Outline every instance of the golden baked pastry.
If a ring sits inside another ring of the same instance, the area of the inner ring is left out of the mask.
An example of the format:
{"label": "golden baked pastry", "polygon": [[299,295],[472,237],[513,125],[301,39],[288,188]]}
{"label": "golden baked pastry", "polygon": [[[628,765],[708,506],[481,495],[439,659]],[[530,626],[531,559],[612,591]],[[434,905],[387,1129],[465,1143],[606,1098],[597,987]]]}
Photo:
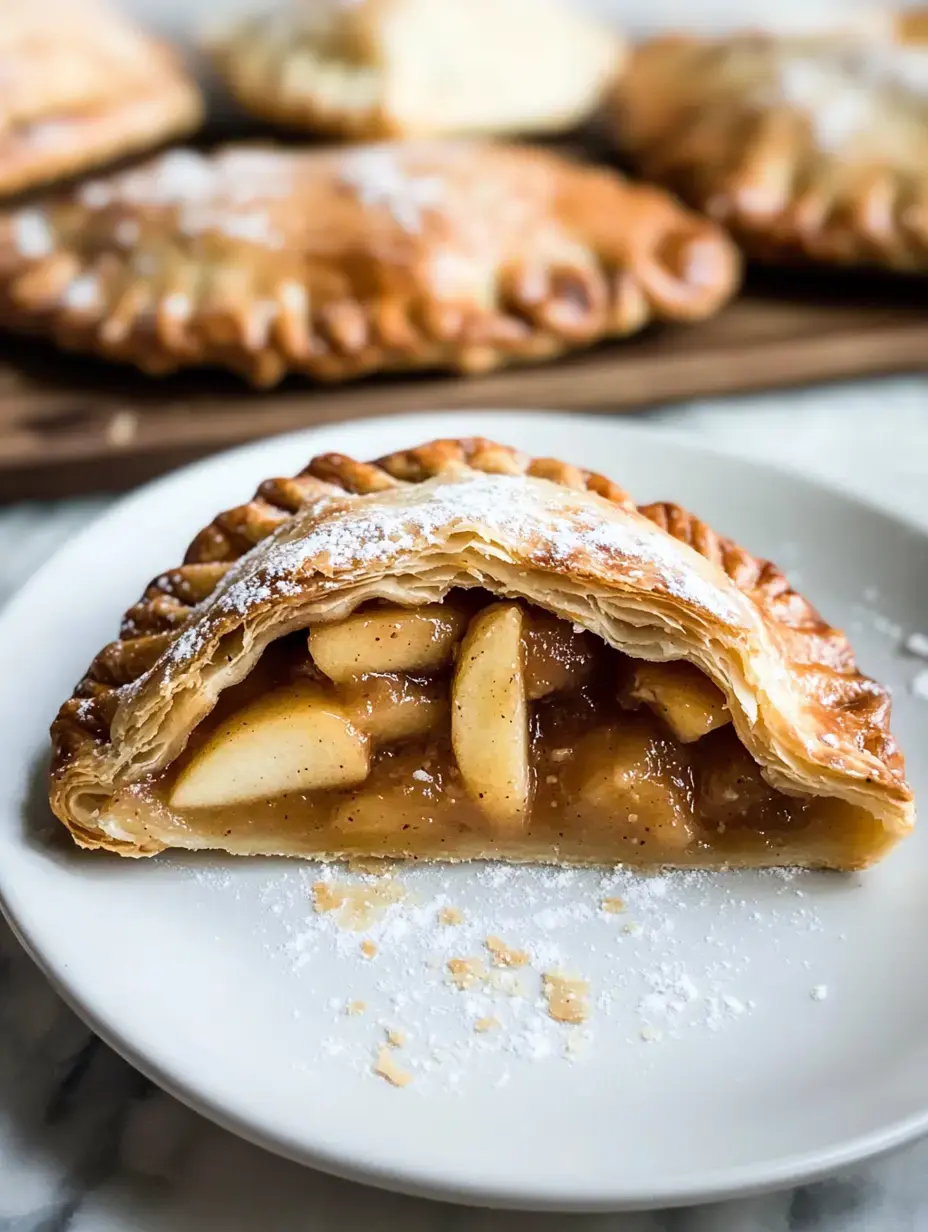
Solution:
{"label": "golden baked pastry", "polygon": [[371,856],[717,867],[799,865],[857,869],[878,859],[914,824],[913,800],[889,726],[889,694],[857,671],[847,638],[824,621],[779,572],[671,503],[642,506],[604,477],[552,459],[533,459],[482,439],[441,440],[364,465],[336,453],[315,458],[296,478],[267,480],[251,502],[222,514],[194,539],[183,565],[158,576],[124,618],[119,639],[102,650],[52,726],[51,806],[79,844],[137,857],[172,847],[326,858]]}
{"label": "golden baked pastry", "polygon": [[917,270],[928,268],[928,8],[895,19],[888,15],[829,34],[794,37],[747,33],[716,40],[681,37],[662,37],[638,47],[615,91],[610,113],[617,140],[645,176],[669,187],[728,226],[750,254],[766,259],[805,260]]}
{"label": "golden baked pastry", "polygon": [[153,373],[201,363],[228,366],[265,385],[292,369],[322,379],[341,379],[379,370],[443,367],[476,372],[508,361],[543,358],[602,339],[629,334],[654,321],[709,316],[732,294],[738,279],[738,259],[731,241],[713,224],[686,211],[660,190],[628,183],[611,171],[587,168],[542,150],[447,141],[304,151],[233,146],[216,155],[174,150],[135,170],[81,185],[65,196],[0,217],[0,323],[50,335],[66,347],[128,360]]}
{"label": "golden baked pastry", "polygon": [[616,34],[557,0],[468,0],[464,3],[430,0],[292,0],[269,11],[241,20],[213,45],[214,63],[243,106],[275,122],[350,139],[421,136],[465,132],[554,132],[576,125],[594,109],[621,65],[625,46]]}
{"label": "golden baked pastry", "polygon": [[0,193],[11,193],[94,166],[196,129],[203,113],[200,94],[170,47],[136,29],[112,8],[92,0],[7,0],[0,12]]}

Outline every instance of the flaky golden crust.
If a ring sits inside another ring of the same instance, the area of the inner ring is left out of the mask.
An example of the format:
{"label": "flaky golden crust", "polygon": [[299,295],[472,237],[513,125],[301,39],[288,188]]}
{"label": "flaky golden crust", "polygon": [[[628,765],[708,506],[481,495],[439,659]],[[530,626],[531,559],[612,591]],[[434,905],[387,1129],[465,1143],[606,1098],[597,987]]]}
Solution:
{"label": "flaky golden crust", "polygon": [[0,323],[49,335],[68,348],[98,352],[156,372],[203,363],[230,366],[260,384],[274,383],[289,369],[321,379],[344,379],[379,370],[442,367],[474,372],[511,361],[544,358],[605,338],[631,334],[652,321],[697,319],[715,312],[736,288],[739,264],[733,245],[716,226],[684,210],[665,194],[539,150],[466,142],[439,142],[303,151],[232,147],[214,156],[175,150],[140,169],[81,186],[63,198],[0,217]]}
{"label": "flaky golden crust", "polygon": [[217,70],[243,107],[275,123],[350,140],[417,137],[455,133],[552,133],[578,124],[595,108],[623,62],[624,44],[615,33],[556,0],[470,0],[465,4],[449,4],[442,0],[360,0],[348,5],[335,0],[315,0],[314,4],[294,3],[242,19],[215,41],[211,49]]}
{"label": "flaky golden crust", "polygon": [[91,0],[36,0],[18,5],[7,4],[0,18],[0,193],[9,194],[86,169],[194,130],[201,120],[202,104],[199,92],[170,48],[129,26],[119,14]]}
{"label": "flaky golden crust", "polygon": [[[241,648],[251,621],[278,621],[273,637],[300,623],[307,595],[323,619],[384,594],[421,602],[462,583],[522,596],[586,625],[620,648],[645,658],[688,657],[723,683],[707,642],[726,643],[741,666],[729,667],[728,694],[742,741],[785,790],[843,794],[881,818],[888,834],[904,833],[914,817],[903,761],[890,732],[890,700],[884,688],[859,673],[847,637],[827,623],[772,563],[760,560],[673,503],[636,506],[627,493],[603,476],[551,459],[535,459],[481,438],[437,441],[365,464],[335,453],[319,456],[294,478],[266,480],[250,502],[222,513],[192,541],[183,564],[157,577],[123,619],[119,639],[102,649],[52,725],[51,805],[79,842],[140,855],[155,850],[103,832],[95,820],[115,782],[148,772],[155,761],[119,764],[119,744],[168,739],[138,734],[166,704],[193,711],[209,712],[215,679],[188,675],[199,657],[207,666],[221,644],[224,663],[259,652]],[[466,549],[443,547],[485,507],[476,517],[479,535],[506,561],[460,572]],[[623,633],[608,612],[627,588],[634,601],[636,630]],[[673,618],[655,642],[642,634],[642,613],[664,622],[669,611]],[[433,584],[424,556],[444,551],[442,582]],[[187,737],[173,733],[173,756]],[[676,627],[692,621],[689,637]]]}
{"label": "flaky golden crust", "polygon": [[645,176],[667,186],[729,227],[749,254],[765,259],[879,266],[911,271],[928,269],[928,10],[917,10],[896,19],[884,15],[860,26],[802,38],[748,32],[716,40],[676,36],[657,38],[637,48],[615,90],[609,112],[616,140]]}

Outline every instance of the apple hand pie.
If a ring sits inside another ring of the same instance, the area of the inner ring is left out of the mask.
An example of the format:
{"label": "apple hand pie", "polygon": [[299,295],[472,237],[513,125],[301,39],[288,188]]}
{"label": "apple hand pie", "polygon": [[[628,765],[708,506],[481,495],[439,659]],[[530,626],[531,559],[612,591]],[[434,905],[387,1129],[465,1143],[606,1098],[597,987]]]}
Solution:
{"label": "apple hand pie", "polygon": [[193,131],[201,123],[202,107],[199,92],[170,48],[135,29],[116,11],[94,0],[7,0],[0,15],[0,193],[10,194],[158,144],[171,137]]}
{"label": "apple hand pie", "polygon": [[472,373],[510,361],[547,357],[606,338],[627,335],[655,320],[690,320],[711,314],[730,297],[739,279],[734,247],[717,226],[683,209],[661,191],[627,182],[614,172],[583,167],[542,150],[448,141],[303,151],[235,146],[213,156],[177,149],[136,170],[81,185],[63,197],[0,217],[0,324],[52,335],[61,345],[130,361],[153,373],[201,363],[229,366],[260,384],[274,383],[290,369],[323,379],[345,379],[374,371],[444,367]]}
{"label": "apple hand pie", "polygon": [[466,4],[438,0],[297,0],[236,23],[213,47],[215,66],[244,107],[274,122],[349,139],[420,136],[467,132],[556,132],[576,125],[594,109],[621,66],[625,46],[613,32],[555,0],[466,0]]}
{"label": "apple hand pie", "polygon": [[850,644],[792,589],[782,574],[671,503],[639,506],[606,478],[551,459],[533,459],[482,439],[442,440],[365,465],[335,453],[315,458],[295,479],[269,479],[249,503],[222,514],[193,540],[184,564],[159,576],[124,618],[119,639],[103,649],[54,722],[50,804],[80,845],[137,857],[175,848],[329,858],[363,856],[717,867],[797,865],[851,869],[877,861],[914,823],[913,799],[890,729],[888,692],[857,671]]}
{"label": "apple hand pie", "polygon": [[812,261],[928,270],[928,9],[894,17],[887,14],[828,34],[791,37],[746,33],[716,40],[682,37],[660,37],[638,48],[615,91],[611,112],[616,140],[648,178],[665,185],[728,226],[751,255],[770,260]]}

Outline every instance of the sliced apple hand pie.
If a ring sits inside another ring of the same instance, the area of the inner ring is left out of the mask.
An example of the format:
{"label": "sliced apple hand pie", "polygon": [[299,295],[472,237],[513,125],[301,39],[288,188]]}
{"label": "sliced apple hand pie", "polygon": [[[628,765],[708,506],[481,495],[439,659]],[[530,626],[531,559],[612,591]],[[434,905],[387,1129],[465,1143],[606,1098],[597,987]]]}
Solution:
{"label": "sliced apple hand pie", "polygon": [[251,502],[222,514],[193,540],[184,564],[158,577],[124,619],[119,639],[102,650],[52,726],[51,806],[80,845],[138,857],[173,847],[326,858],[361,856],[694,866],[812,866],[858,869],[880,858],[914,824],[913,800],[890,730],[888,693],[856,670],[852,649],[767,562],[759,560],[673,504],[636,505],[604,477],[477,439],[439,441],[365,465],[338,454],[320,456],[295,478],[268,480]]}
{"label": "sliced apple hand pie", "polygon": [[292,369],[318,378],[341,379],[377,370],[445,367],[474,372],[512,360],[548,357],[604,338],[631,334],[654,320],[693,319],[710,315],[730,297],[739,277],[734,247],[717,226],[684,210],[662,191],[628,183],[610,171],[590,169],[543,151],[470,142],[439,142],[303,151],[234,147],[214,156],[176,150],[139,169],[82,185],[63,198],[0,217],[0,323],[52,335],[63,345],[128,360],[156,372],[197,364],[227,365],[266,385]]}
{"label": "sliced apple hand pie", "polygon": [[928,8],[894,18],[888,14],[832,32],[792,38],[748,32],[717,40],[675,36],[656,39],[636,49],[610,105],[617,142],[647,177],[671,187],[694,205],[727,224],[750,254],[770,260],[805,260],[917,270],[928,270]]}
{"label": "sliced apple hand pie", "polygon": [[616,34],[558,0],[369,0],[293,0],[234,24],[212,47],[216,67],[243,106],[274,122],[350,139],[418,136],[468,132],[554,132],[576,125],[594,109],[621,66],[625,47]]}
{"label": "sliced apple hand pie", "polygon": [[95,0],[7,0],[0,13],[0,193],[11,193],[97,165],[194,130],[202,118],[201,96],[172,49],[139,31],[114,9]]}

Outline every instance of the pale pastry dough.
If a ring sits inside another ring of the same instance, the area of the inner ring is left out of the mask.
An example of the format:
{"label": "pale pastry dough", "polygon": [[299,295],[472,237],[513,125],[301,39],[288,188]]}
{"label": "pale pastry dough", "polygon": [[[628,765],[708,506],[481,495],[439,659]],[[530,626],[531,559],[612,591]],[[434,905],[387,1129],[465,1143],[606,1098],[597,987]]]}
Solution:
{"label": "pale pastry dough", "polygon": [[[555,460],[530,458],[480,439],[437,442],[366,465],[331,453],[317,458],[295,479],[268,480],[251,502],[221,515],[193,541],[184,564],[158,577],[124,619],[120,639],[103,649],[54,722],[51,805],[80,845],[145,856],[170,846],[306,856],[379,855],[717,866],[799,864],[850,869],[876,860],[914,824],[913,800],[890,729],[887,691],[858,672],[848,640],[819,616],[772,564],[754,557],[675,505],[637,506],[607,479]],[[344,685],[344,665],[365,641],[377,651],[375,669],[403,667],[409,674],[360,676],[361,698]],[[424,703],[421,720],[389,727]],[[351,615],[350,638],[328,635]],[[441,704],[451,674],[452,714]],[[291,683],[273,674],[285,659]]]}
{"label": "pale pastry dough", "polygon": [[0,10],[0,193],[11,193],[97,165],[196,129],[203,112],[199,91],[169,47],[138,30],[112,8],[95,0],[7,0]]}
{"label": "pale pastry dough", "polygon": [[616,34],[558,0],[341,0],[297,0],[239,22],[213,44],[215,63],[237,98],[250,110],[273,121],[351,139],[416,136],[465,132],[554,132],[577,124],[593,110],[623,62],[624,45]]}
{"label": "pale pastry dough", "polygon": [[928,266],[928,12],[919,8],[895,18],[887,14],[825,34],[789,38],[749,32],[715,40],[676,36],[658,38],[636,49],[609,107],[616,141],[646,177],[669,187],[728,226],[750,254],[773,261],[806,260],[918,271]]}
{"label": "pale pastry dough", "polygon": [[381,370],[447,367],[470,373],[517,360],[543,359],[605,338],[628,335],[657,320],[691,320],[713,314],[732,294],[740,277],[735,247],[717,226],[683,209],[663,191],[627,182],[612,171],[581,166],[548,151],[451,140],[306,151],[240,146],[211,155],[176,149],[133,171],[82,184],[67,195],[0,216],[0,323],[52,336],[64,346],[133,362],[151,373],[207,363],[231,367],[260,384],[271,384],[291,370],[322,379],[342,379]]}

